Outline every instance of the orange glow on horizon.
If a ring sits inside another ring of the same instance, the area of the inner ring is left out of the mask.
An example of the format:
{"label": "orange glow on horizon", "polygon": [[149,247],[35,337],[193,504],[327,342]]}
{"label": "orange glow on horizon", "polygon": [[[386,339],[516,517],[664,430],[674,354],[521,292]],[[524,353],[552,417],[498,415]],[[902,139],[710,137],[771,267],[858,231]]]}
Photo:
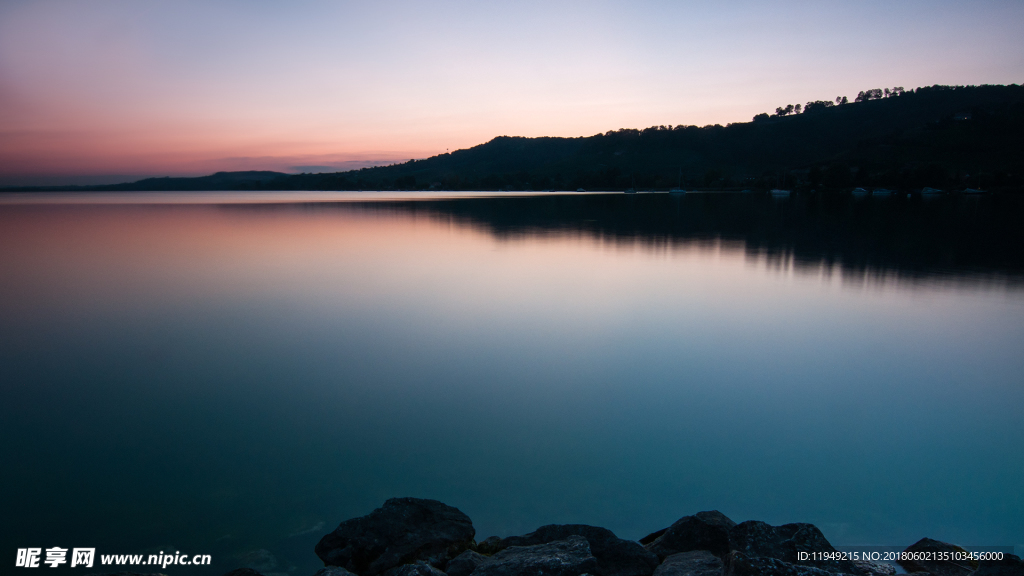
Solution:
{"label": "orange glow on horizon", "polygon": [[108,174],[199,175],[224,170],[334,171],[430,156],[483,143],[497,136],[587,136],[621,128],[742,122],[779,105],[836,97],[879,86],[949,84],[1008,84],[1022,81],[1024,43],[1016,25],[1024,19],[1024,4],[986,1],[936,8],[926,0],[897,3],[871,2],[811,7],[795,0],[744,6],[670,2],[579,4],[570,1],[504,4],[419,3],[397,0],[373,4],[312,2],[300,6],[267,4],[240,9],[232,3],[110,1],[102,4],[0,3],[0,186],[17,178]]}

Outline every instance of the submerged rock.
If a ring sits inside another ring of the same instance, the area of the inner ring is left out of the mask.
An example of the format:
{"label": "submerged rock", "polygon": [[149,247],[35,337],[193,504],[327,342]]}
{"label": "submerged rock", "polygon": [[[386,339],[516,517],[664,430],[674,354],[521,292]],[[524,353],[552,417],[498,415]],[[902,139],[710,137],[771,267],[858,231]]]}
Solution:
{"label": "submerged rock", "polygon": [[979,568],[971,576],[1024,576],[1024,563],[1019,556],[1011,554],[1004,554],[1003,560],[991,561],[986,560],[979,562]]}
{"label": "submerged rock", "polygon": [[[938,576],[965,576],[978,568],[978,562],[973,560],[899,560],[896,562],[909,573],[922,572],[928,572]],[[955,545],[927,538],[923,538],[905,549],[904,552],[929,554],[940,553],[968,553],[965,549]]]}
{"label": "submerged rock", "polygon": [[706,550],[721,558],[729,553],[730,547],[729,531],[737,524],[719,511],[708,511],[681,518],[668,528],[645,537],[647,550],[655,554],[662,560],[674,554],[696,550]]}
{"label": "submerged rock", "polygon": [[699,550],[681,553],[668,556],[654,572],[654,576],[721,576],[723,572],[723,563],[721,559],[708,551]]}
{"label": "submerged rock", "polygon": [[462,553],[450,561],[444,570],[448,576],[468,576],[481,564],[487,560],[488,557],[471,550],[467,550]]}
{"label": "submerged rock", "polygon": [[571,536],[582,536],[589,542],[591,554],[597,559],[596,576],[650,576],[660,562],[656,555],[648,551],[637,542],[618,538],[613,532],[604,528],[578,524],[568,525],[546,525],[526,535],[509,537],[500,541],[501,550],[510,546],[529,546],[563,540]]}
{"label": "submerged rock", "polygon": [[472,544],[475,531],[469,517],[457,509],[435,500],[411,498],[394,498],[386,501],[383,506],[365,516],[344,521],[332,532],[324,536],[315,547],[316,554],[329,566],[340,566],[360,576],[375,576],[395,567],[420,561],[437,567],[445,565],[449,560],[468,548]]}
{"label": "submerged rock", "polygon": [[532,575],[555,576],[578,576],[595,573],[597,569],[597,560],[591,553],[590,546],[586,538],[573,534],[566,539],[549,543],[523,547],[511,546],[497,553],[478,566],[471,574],[475,576],[528,576]]}

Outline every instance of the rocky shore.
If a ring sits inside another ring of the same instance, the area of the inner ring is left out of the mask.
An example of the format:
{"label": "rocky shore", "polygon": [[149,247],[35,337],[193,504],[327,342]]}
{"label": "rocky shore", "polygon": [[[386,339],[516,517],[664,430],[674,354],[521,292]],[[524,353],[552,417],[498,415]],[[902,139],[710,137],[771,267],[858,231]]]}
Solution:
{"label": "rocky shore", "polygon": [[[774,526],[758,521],[736,523],[718,511],[698,512],[636,541],[620,539],[608,529],[585,525],[547,525],[523,536],[489,537],[477,543],[471,519],[459,510],[435,500],[395,497],[366,516],[347,520],[321,539],[314,551],[326,566],[311,576],[763,576],[886,576],[896,574],[896,568],[886,564],[838,559],[827,553],[837,552],[814,524],[798,523]],[[916,576],[1024,576],[1024,564],[1019,557],[1007,554],[1001,561],[929,561],[901,562],[899,566]],[[965,552],[959,546],[924,538],[905,550],[909,552]],[[240,567],[224,576],[261,576],[258,571]]]}

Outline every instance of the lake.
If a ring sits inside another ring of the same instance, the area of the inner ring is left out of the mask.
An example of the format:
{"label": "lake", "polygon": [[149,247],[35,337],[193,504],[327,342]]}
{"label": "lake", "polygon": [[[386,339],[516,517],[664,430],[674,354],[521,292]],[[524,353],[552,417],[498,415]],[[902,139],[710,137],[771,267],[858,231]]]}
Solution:
{"label": "lake", "polygon": [[3,519],[0,538],[8,547],[93,547],[102,555],[174,551],[213,555],[210,570],[166,568],[168,574],[219,574],[248,563],[264,572],[309,576],[321,565],[312,546],[342,520],[365,514],[395,495],[434,498],[459,508],[473,519],[478,538],[521,534],[547,523],[587,523],[635,540],[699,510],[719,509],[733,519],[815,523],[835,545],[908,545],[925,536],[967,546],[1024,546],[1024,199],[1008,196],[915,198],[773,197],[757,194],[563,194],[289,193],[1,195],[0,205],[0,448]]}

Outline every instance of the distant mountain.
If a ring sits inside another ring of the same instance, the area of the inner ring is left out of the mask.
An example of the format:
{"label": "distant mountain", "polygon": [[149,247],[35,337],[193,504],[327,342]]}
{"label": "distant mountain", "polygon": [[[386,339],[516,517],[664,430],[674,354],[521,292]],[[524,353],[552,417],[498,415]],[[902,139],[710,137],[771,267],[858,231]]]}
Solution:
{"label": "distant mountain", "polygon": [[775,115],[759,114],[753,121],[711,126],[657,126],[641,130],[625,129],[579,138],[530,138],[501,136],[473,148],[400,164],[335,173],[288,175],[272,172],[231,172],[199,178],[155,178],[125,185],[77,187],[90,190],[540,190],[578,190],[666,189],[677,186],[704,189],[780,188],[834,190],[861,187],[1024,190],[1024,86],[932,86],[909,91],[867,90],[853,103],[809,102],[800,114],[780,107]]}
{"label": "distant mountain", "polygon": [[132,183],[100,186],[93,187],[94,189],[107,190],[134,191],[190,191],[221,190],[244,189],[251,185],[257,185],[289,177],[288,174],[270,171],[240,171],[236,172],[218,172],[212,175],[192,178],[178,177],[149,178]]}

